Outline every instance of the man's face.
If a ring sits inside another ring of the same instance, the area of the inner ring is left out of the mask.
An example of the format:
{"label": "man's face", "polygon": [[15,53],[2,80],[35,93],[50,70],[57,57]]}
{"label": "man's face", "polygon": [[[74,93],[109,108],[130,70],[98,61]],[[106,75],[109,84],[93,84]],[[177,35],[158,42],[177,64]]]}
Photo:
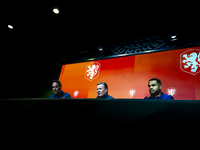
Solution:
{"label": "man's face", "polygon": [[52,87],[54,94],[59,94],[57,93],[61,92],[61,86],[56,82],[55,81],[52,85]]}
{"label": "man's face", "polygon": [[107,90],[108,92],[107,88],[106,90],[103,84],[99,84],[101,85],[97,85],[97,93],[98,97],[103,97],[106,93],[107,95]]}
{"label": "man's face", "polygon": [[162,87],[163,86],[158,83],[157,82],[156,80],[151,80],[153,81],[149,81],[148,85],[149,91],[149,93],[152,95],[160,93],[158,92],[161,91]]}

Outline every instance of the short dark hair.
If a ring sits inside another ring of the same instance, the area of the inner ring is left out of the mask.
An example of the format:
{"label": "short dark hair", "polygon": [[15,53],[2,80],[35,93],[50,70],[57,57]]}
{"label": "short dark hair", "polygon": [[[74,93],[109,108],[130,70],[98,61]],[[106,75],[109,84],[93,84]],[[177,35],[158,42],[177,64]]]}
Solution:
{"label": "short dark hair", "polygon": [[104,82],[99,82],[97,85],[103,84],[105,89],[108,89],[108,87],[106,83]]}
{"label": "short dark hair", "polygon": [[156,78],[153,78],[148,81],[156,80],[158,84],[159,83],[161,85],[162,85],[160,80]]}
{"label": "short dark hair", "polygon": [[58,80],[54,80],[53,79],[52,84],[55,82],[59,84],[59,86],[62,86],[61,82]]}

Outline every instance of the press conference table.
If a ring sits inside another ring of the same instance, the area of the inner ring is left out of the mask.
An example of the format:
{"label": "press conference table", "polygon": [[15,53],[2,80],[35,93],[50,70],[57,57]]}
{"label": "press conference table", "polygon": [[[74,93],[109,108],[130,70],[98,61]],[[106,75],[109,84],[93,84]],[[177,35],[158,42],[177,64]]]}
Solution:
{"label": "press conference table", "polygon": [[31,118],[41,117],[41,116],[45,119],[50,118],[62,123],[67,122],[68,125],[80,124],[83,125],[117,125],[128,125],[149,123],[152,124],[176,124],[189,123],[200,124],[200,100],[164,100],[132,99],[116,99],[112,100],[104,99],[59,99],[37,98],[22,98],[20,99],[4,99],[0,100],[1,104],[0,105],[1,116],[20,117],[22,118],[26,117]]}

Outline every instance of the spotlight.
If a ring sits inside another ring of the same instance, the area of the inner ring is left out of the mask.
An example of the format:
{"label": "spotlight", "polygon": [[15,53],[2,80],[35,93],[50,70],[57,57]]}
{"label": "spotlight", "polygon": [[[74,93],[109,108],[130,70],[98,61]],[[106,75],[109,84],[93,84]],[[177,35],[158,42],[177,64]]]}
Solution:
{"label": "spotlight", "polygon": [[54,8],[53,11],[55,14],[59,14],[59,10],[56,8]]}
{"label": "spotlight", "polygon": [[177,36],[176,35],[172,35],[171,38],[171,39],[175,39]]}
{"label": "spotlight", "polygon": [[169,34],[170,41],[173,41],[178,40],[177,35],[176,33],[171,33],[173,34]]}
{"label": "spotlight", "polygon": [[103,46],[97,46],[97,48],[99,51],[103,51]]}
{"label": "spotlight", "polygon": [[178,39],[177,36],[178,35],[171,35],[171,37],[170,41],[174,41]]}
{"label": "spotlight", "polygon": [[13,29],[13,26],[12,25],[8,25],[8,28]]}

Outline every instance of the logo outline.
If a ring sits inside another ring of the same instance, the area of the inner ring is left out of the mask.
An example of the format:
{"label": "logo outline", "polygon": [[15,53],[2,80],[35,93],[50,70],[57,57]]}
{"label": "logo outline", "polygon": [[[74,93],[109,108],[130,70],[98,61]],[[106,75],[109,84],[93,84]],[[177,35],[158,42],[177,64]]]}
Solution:
{"label": "logo outline", "polygon": [[[196,69],[199,70],[199,71],[198,71],[194,73],[187,71],[182,68],[182,62],[183,64],[182,60],[183,62],[182,57],[183,55],[188,53],[189,51],[193,52],[191,51],[199,51],[199,56],[200,54],[200,49],[190,49],[192,50],[188,50],[180,54],[180,69],[184,72],[194,75],[198,74],[199,72],[200,74],[200,67],[200,63],[198,63],[199,67]],[[190,67],[191,69],[191,65],[189,65],[188,68]],[[192,54],[191,52],[190,54]],[[197,55],[198,55],[198,54],[197,53]],[[197,58],[196,57],[196,59],[197,59]]]}
{"label": "logo outline", "polygon": [[[174,97],[177,95],[177,89],[173,87],[170,87],[166,89],[167,95],[170,95]],[[169,94],[173,92],[175,94]],[[173,91],[172,92],[172,90],[173,90]]]}
{"label": "logo outline", "polygon": [[76,89],[73,93],[73,95],[75,98],[79,95],[79,91],[77,90]]}
{"label": "logo outline", "polygon": [[[99,76],[101,65],[101,64],[97,62],[92,62],[94,63],[91,63],[86,66],[85,77],[87,80],[91,81],[95,79]],[[96,70],[97,65],[98,67]]]}
{"label": "logo outline", "polygon": [[138,91],[134,88],[129,89],[129,90],[128,94],[129,92],[129,97],[131,97],[132,98],[136,96],[136,91]]}

